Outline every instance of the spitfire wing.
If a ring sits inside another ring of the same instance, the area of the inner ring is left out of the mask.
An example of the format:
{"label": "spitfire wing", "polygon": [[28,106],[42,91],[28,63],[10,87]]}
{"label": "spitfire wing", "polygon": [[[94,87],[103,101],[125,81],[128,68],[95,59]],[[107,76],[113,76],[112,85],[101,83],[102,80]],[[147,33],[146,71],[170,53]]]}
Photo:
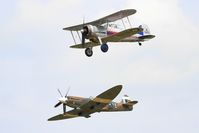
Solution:
{"label": "spitfire wing", "polygon": [[[89,24],[91,25],[98,26],[108,22],[113,22],[117,20],[121,19],[125,17],[127,17],[131,15],[136,13],[136,10],[134,9],[125,9],[127,10],[122,10],[112,14],[104,17],[100,19],[87,23],[83,24],[85,25],[89,25]],[[63,30],[78,31],[82,29],[82,24],[78,24],[80,25],[77,25],[69,27],[63,28]]]}
{"label": "spitfire wing", "polygon": [[69,119],[74,118],[79,116],[75,114],[78,114],[74,111],[76,110],[72,110],[70,111],[69,111],[64,114],[60,114],[52,117],[47,120],[50,121],[54,121],[58,120]]}
{"label": "spitfire wing", "polygon": [[108,90],[95,97],[95,98],[91,100],[87,103],[81,106],[80,105],[80,109],[84,112],[80,112],[84,115],[84,114],[87,115],[97,112],[100,112],[100,110],[113,100],[120,92],[122,88],[122,85],[119,85],[115,86]]}
{"label": "spitfire wing", "polygon": [[90,117],[90,114],[97,112],[100,112],[103,107],[104,107],[114,99],[120,92],[122,88],[122,85],[117,85],[95,97],[95,98],[84,104],[77,109],[72,110],[66,113],[66,114],[70,114],[70,115],[75,117],[79,116]]}
{"label": "spitfire wing", "polygon": [[[102,38],[102,42],[104,43],[109,42],[118,42],[123,39],[130,36],[138,33],[143,31],[143,29],[141,28],[130,28],[132,29],[128,29],[112,35],[104,38]],[[94,47],[100,45],[100,43],[88,42],[87,42],[83,45],[84,44],[79,44],[70,46],[70,48],[77,48],[81,49],[85,48]]]}

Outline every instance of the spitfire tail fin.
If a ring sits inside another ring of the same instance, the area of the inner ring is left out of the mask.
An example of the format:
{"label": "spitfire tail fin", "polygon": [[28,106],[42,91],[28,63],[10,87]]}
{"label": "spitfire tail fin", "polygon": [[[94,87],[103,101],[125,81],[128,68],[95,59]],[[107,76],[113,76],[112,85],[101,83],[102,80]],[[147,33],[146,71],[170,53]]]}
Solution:
{"label": "spitfire tail fin", "polygon": [[128,95],[124,95],[121,102],[122,102],[123,105],[132,106],[137,103],[138,103],[138,101],[134,101],[131,99],[130,99]]}

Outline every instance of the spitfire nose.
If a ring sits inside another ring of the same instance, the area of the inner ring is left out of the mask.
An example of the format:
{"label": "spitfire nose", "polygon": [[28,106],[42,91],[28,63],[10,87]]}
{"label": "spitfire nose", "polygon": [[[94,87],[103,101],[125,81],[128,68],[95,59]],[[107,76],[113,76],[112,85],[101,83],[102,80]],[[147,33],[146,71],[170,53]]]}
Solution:
{"label": "spitfire nose", "polygon": [[62,98],[59,99],[60,102],[65,103],[67,99],[62,97]]}

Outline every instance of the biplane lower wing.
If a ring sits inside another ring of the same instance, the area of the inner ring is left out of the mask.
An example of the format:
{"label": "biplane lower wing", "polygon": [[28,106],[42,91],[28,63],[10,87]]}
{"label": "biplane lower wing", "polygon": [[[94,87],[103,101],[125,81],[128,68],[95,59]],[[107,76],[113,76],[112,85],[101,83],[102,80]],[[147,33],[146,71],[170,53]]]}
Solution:
{"label": "biplane lower wing", "polygon": [[70,46],[70,48],[74,48],[81,49],[93,47],[101,45],[98,43],[91,42],[87,42],[84,44],[79,44]]}
{"label": "biplane lower wing", "polygon": [[100,110],[112,101],[120,92],[122,88],[122,85],[118,85],[104,92],[97,96],[96,97],[85,104],[84,104],[76,109],[71,110],[63,114],[60,114],[48,119],[48,121],[53,121],[67,119],[78,117],[85,117],[87,118],[91,116],[89,115],[96,112],[100,112]]}
{"label": "biplane lower wing", "polygon": [[[105,37],[101,39],[103,43],[110,42],[118,42],[125,38],[136,34],[143,31],[143,29],[141,28],[130,28],[132,29],[128,29],[112,35],[110,36]],[[87,42],[84,44],[79,44],[70,46],[70,48],[77,48],[81,49],[93,47],[101,45],[99,44],[101,43]]]}

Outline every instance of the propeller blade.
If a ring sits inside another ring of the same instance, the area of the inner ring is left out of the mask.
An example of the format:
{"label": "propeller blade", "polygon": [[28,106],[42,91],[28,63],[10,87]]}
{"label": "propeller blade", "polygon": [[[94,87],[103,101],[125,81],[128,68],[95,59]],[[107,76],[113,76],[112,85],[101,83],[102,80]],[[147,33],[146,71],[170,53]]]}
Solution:
{"label": "propeller blade", "polygon": [[67,97],[70,90],[70,86],[69,86],[65,96],[65,99]]}
{"label": "propeller blade", "polygon": [[59,93],[61,96],[62,97],[63,97],[60,90],[58,89],[57,89]]}
{"label": "propeller blade", "polygon": [[84,27],[85,21],[85,17],[83,17],[83,25],[82,29]]}
{"label": "propeller blade", "polygon": [[59,102],[54,106],[55,108],[62,104],[63,103]]}
{"label": "propeller blade", "polygon": [[84,46],[85,42],[85,36],[82,32],[82,43]]}
{"label": "propeller blade", "polygon": [[66,111],[66,106],[67,105],[63,104],[63,113],[67,112]]}

